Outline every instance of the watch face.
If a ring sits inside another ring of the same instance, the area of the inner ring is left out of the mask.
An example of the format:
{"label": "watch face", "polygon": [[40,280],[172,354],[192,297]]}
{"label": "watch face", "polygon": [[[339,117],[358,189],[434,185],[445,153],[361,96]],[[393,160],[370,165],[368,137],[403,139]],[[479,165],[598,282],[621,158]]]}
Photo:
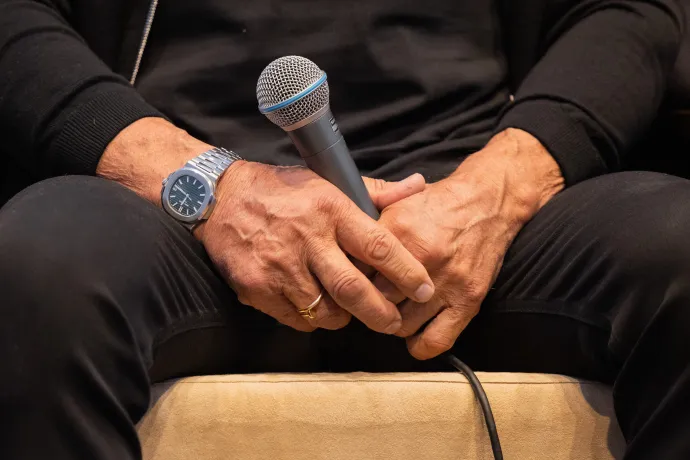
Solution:
{"label": "watch face", "polygon": [[189,217],[196,215],[202,209],[202,205],[208,192],[203,182],[190,175],[181,175],[172,186],[168,195],[168,204],[173,210],[182,216]]}

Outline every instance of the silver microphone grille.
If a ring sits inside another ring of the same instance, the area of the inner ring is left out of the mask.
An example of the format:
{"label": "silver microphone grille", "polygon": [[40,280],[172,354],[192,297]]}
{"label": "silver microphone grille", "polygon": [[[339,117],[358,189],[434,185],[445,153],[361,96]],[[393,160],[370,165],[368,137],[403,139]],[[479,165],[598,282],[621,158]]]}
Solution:
{"label": "silver microphone grille", "polygon": [[262,72],[257,83],[257,98],[260,110],[265,114],[270,121],[282,128],[287,128],[315,114],[328,105],[329,101],[329,92],[328,83],[324,81],[312,91],[291,103],[277,109],[271,110],[270,109],[293,98],[314,85],[325,76],[324,72],[310,60],[299,56],[284,56],[270,63]]}

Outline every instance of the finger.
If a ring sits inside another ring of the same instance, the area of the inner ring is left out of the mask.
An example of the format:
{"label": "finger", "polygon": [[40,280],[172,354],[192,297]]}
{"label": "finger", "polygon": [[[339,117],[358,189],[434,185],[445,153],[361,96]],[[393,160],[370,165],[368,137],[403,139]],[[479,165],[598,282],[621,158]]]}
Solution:
{"label": "finger", "polygon": [[434,299],[431,301],[423,304],[408,300],[398,306],[400,312],[403,320],[400,330],[395,334],[401,337],[409,337],[417,333],[421,327],[430,320],[438,315],[443,308],[443,301],[438,299]]}
{"label": "finger", "polygon": [[[386,299],[396,305],[402,302],[408,298],[392,283],[386,278],[380,274],[376,274],[373,281],[374,286],[379,290]],[[403,319],[404,322],[404,316]]]}
{"label": "finger", "polygon": [[409,352],[417,359],[424,360],[435,357],[451,349],[460,334],[470,322],[474,315],[470,309],[446,308],[438,314],[430,324],[420,333],[407,339],[407,344]]}
{"label": "finger", "polygon": [[314,312],[316,318],[315,320],[318,327],[329,330],[336,330],[341,329],[348,325],[352,317],[351,313],[345,310],[336,303],[327,292],[323,292],[323,297],[319,305]]}
{"label": "finger", "polygon": [[345,250],[357,259],[374,268],[394,284],[405,296],[421,303],[427,302],[434,295],[434,286],[425,268],[400,242],[394,235],[357,209],[346,217],[341,218],[336,227],[338,241]]}
{"label": "finger", "polygon": [[375,269],[356,259],[352,258],[350,260],[357,269],[363,273],[366,277],[371,279],[377,273]]}
{"label": "finger", "polygon": [[[314,318],[304,318],[310,325],[314,327],[332,330],[340,329],[349,323],[351,317],[350,313],[344,310],[333,301],[328,294],[324,292],[320,301],[311,311]],[[283,287],[283,293],[288,300],[293,304],[293,308],[298,311],[306,308],[314,302],[322,293],[322,289],[320,285],[311,274],[293,277],[288,284]]]}
{"label": "finger", "polygon": [[311,255],[309,261],[311,271],[319,280],[335,303],[356,317],[372,330],[389,334],[395,334],[401,325],[401,317],[395,305],[389,302],[374,287],[370,280],[356,268],[337,246],[333,245],[332,249],[325,250]]}
{"label": "finger", "polygon": [[416,173],[400,181],[389,182],[382,179],[376,179],[363,177],[365,185],[376,207],[381,210],[394,203],[424,190],[426,185],[424,177],[420,173]]}
{"label": "finger", "polygon": [[276,296],[265,300],[251,306],[272,317],[281,323],[300,331],[307,332],[311,332],[316,328],[305,320],[297,311],[294,305],[284,296]]}

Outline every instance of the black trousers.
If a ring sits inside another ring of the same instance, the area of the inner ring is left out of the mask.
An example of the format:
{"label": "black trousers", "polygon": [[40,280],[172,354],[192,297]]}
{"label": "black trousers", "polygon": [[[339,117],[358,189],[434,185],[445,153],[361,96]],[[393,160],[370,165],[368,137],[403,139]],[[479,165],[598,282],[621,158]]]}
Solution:
{"label": "black trousers", "polygon": [[[374,333],[354,322],[339,332],[298,333],[240,303],[211,265],[202,247],[181,227],[159,210],[120,186],[94,178],[64,177],[32,185],[0,210],[0,458],[11,460],[46,459],[122,460],[142,458],[134,425],[148,408],[150,382],[189,374],[279,371],[379,371],[448,370],[442,361],[419,362],[408,356],[402,339]],[[558,194],[523,230],[509,250],[501,274],[480,312],[459,340],[453,351],[475,369],[561,373],[613,383],[617,417],[628,443],[626,459],[689,459],[690,451],[690,181],[651,173],[620,173],[587,181]]]}

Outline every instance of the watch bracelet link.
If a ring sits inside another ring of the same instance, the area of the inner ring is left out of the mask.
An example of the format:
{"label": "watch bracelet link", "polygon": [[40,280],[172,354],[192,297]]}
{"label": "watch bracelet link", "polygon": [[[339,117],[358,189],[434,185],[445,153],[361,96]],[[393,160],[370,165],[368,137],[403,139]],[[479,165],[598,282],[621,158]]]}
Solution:
{"label": "watch bracelet link", "polygon": [[217,147],[207,151],[188,161],[186,166],[193,167],[201,171],[206,174],[216,182],[229,166],[235,161],[243,159],[239,155],[234,152],[221,147]]}

